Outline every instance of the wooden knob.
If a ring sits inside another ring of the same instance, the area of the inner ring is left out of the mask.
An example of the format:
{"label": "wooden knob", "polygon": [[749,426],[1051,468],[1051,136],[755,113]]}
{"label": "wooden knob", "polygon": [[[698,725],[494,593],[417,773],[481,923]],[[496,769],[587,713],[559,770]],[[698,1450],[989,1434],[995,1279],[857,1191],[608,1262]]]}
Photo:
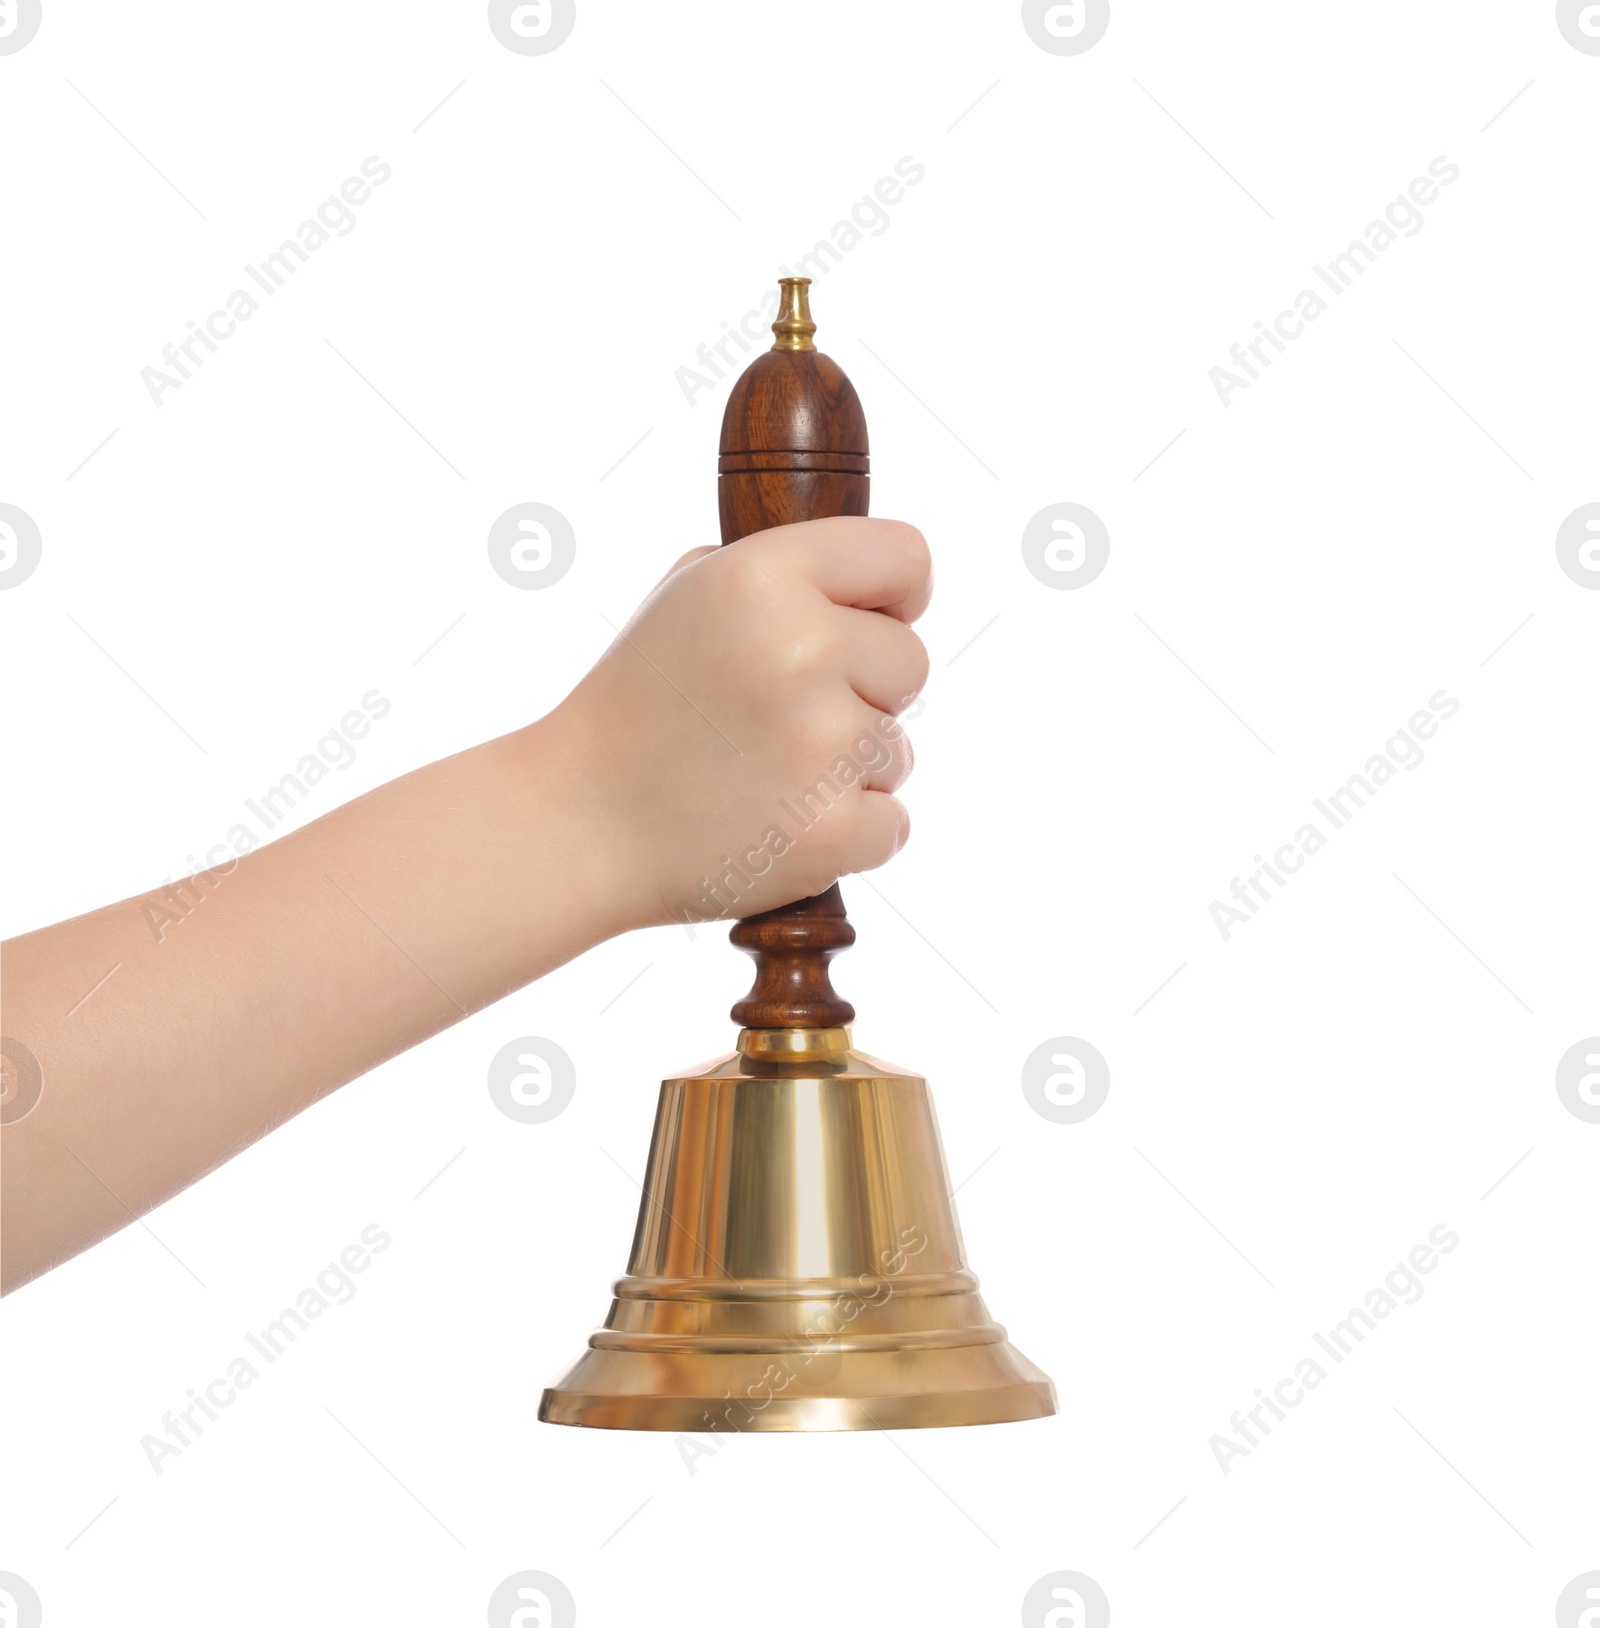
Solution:
{"label": "wooden knob", "polygon": [[744,1029],[823,1029],[841,1027],[854,1021],[855,1008],[832,989],[828,964],[832,957],[855,943],[855,930],[848,920],[837,883],[821,895],[740,920],[730,931],[730,940],[756,960],[756,980],[749,994],[732,1008],[731,1017]]}
{"label": "wooden knob", "polygon": [[[867,427],[859,399],[843,370],[813,347],[807,278],[780,280],[780,309],[773,328],[777,343],[747,368],[730,393],[723,420],[719,464],[719,512],[724,546],[760,530],[811,519],[868,513],[869,492]],[[827,962],[856,939],[837,884],[823,894],[744,919],[731,930],[730,940],[756,958],[756,980],[749,995],[731,1009],[733,1020],[748,1029],[831,1028],[851,1023],[855,1009],[832,989]]]}

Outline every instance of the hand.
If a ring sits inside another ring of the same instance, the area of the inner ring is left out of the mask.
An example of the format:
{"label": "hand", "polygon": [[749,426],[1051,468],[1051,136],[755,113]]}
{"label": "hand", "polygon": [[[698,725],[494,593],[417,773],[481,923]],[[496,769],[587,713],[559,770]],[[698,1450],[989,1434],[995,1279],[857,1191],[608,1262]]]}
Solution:
{"label": "hand", "polygon": [[584,788],[601,862],[612,868],[619,919],[627,927],[747,915],[821,892],[842,874],[876,868],[906,842],[910,817],[894,794],[911,770],[911,746],[895,720],[925,684],[929,658],[910,624],[925,611],[933,585],[927,544],[915,527],[885,519],[835,518],[786,526],[684,556],[652,592],[612,647],[551,718],[575,756],[573,776]]}
{"label": "hand", "polygon": [[[33,1051],[49,1084],[35,1109],[4,1136],[4,1287],[25,1281],[143,1213],[326,1092],[619,932],[655,923],[749,914],[824,890],[839,874],[880,865],[906,840],[907,814],[892,794],[910,769],[910,751],[894,720],[925,682],[928,658],[909,624],[927,605],[929,556],[918,531],[894,522],[838,518],[782,528],[685,557],[657,587],[610,650],[555,712],[529,726],[414,771],[186,884],[178,906],[169,888],[23,935],[6,946],[6,1032]],[[178,924],[153,935],[152,919]]]}

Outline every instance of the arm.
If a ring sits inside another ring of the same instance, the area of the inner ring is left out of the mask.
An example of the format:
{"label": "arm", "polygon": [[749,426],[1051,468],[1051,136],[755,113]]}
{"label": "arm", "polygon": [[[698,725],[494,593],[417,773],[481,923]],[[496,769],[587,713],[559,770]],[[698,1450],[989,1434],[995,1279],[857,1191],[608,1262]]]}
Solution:
{"label": "arm", "polygon": [[[897,522],[844,519],[806,523],[686,557],[659,585],[594,669],[553,713],[524,729],[416,771],[189,885],[182,928],[155,936],[143,896],[12,940],[5,947],[5,1032],[39,1059],[45,1084],[37,1106],[3,1132],[3,1288],[15,1287],[127,1224],[328,1092],[613,935],[662,922],[749,914],[821,891],[841,874],[882,865],[904,841],[908,820],[893,793],[909,770],[909,748],[892,720],[926,680],[926,653],[908,625],[927,604],[930,565],[921,535]],[[825,775],[841,793],[806,827],[782,810]],[[80,1006],[81,998],[118,962],[121,969]]]}

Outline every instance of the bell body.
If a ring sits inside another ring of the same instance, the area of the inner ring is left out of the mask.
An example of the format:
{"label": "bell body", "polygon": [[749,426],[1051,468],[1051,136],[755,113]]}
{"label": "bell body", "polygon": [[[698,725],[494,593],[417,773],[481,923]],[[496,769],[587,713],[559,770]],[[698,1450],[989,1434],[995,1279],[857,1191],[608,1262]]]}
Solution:
{"label": "bell body", "polygon": [[[1050,1380],[1012,1347],[988,1314],[964,1255],[930,1096],[924,1079],[847,1048],[828,1061],[783,1062],[737,1052],[697,1074],[663,1082],[633,1250],[606,1321],[574,1368],[544,1396],[539,1417],[551,1423],[685,1432],[839,1430],[993,1423],[1042,1417],[1056,1411]],[[832,1031],[835,1046],[849,1046],[845,1031]],[[811,1050],[828,1049],[813,1030]]]}

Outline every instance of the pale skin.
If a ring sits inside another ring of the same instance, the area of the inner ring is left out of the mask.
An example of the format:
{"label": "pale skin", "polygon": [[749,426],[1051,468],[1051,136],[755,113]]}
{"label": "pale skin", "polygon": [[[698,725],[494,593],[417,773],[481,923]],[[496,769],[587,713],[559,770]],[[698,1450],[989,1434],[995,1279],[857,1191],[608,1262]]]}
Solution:
{"label": "pale skin", "polygon": [[[910,822],[895,793],[911,767],[909,744],[894,720],[926,682],[927,654],[910,625],[928,605],[932,572],[922,534],[900,522],[847,517],[793,525],[685,556],[657,586],[610,649],[555,711],[520,730],[415,771],[188,885],[180,927],[152,931],[174,908],[162,889],[8,941],[4,951],[4,1032],[38,1058],[45,1084],[35,1107],[0,1134],[0,1284],[7,1292],[117,1231],[331,1091],[612,936],[676,920],[746,915],[822,891],[841,875],[881,866],[905,841]],[[844,759],[858,771],[835,778],[841,794],[804,830],[779,810]],[[748,854],[736,901],[704,888]],[[776,824],[792,838],[758,875],[762,843]],[[80,1006],[83,995],[118,962],[121,969]]]}

